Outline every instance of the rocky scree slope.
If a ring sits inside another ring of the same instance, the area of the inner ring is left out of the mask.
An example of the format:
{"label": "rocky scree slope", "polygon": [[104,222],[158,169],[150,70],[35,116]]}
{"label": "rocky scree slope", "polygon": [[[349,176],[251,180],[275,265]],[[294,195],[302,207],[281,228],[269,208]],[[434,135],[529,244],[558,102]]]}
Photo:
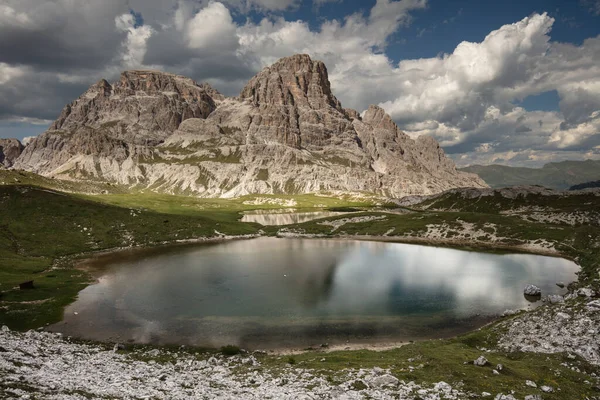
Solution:
{"label": "rocky scree slope", "polygon": [[487,187],[477,175],[459,172],[434,139],[425,136],[414,140],[403,133],[381,107],[370,106],[362,118],[357,111],[344,108],[332,93],[325,64],[306,55],[297,55],[280,60],[251,79],[237,98],[227,98],[206,84],[198,84],[189,78],[155,71],[127,71],[112,85],[103,79],[66,107],[49,130],[31,142],[16,161],[14,167],[61,179],[98,180],[171,193],[181,193],[207,197],[233,197],[253,193],[272,194],[285,193],[290,194],[337,190],[353,192],[364,191],[397,197],[413,194],[431,194],[457,187]]}

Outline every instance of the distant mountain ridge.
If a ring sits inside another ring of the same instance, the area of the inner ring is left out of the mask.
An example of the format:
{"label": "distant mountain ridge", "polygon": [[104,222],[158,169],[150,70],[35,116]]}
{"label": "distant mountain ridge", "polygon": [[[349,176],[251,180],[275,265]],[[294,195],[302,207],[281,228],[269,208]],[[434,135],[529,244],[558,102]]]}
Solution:
{"label": "distant mountain ridge", "polygon": [[477,175],[459,171],[433,138],[424,136],[414,140],[401,131],[383,109],[371,105],[362,117],[357,111],[344,108],[332,92],[326,66],[304,54],[281,59],[252,78],[238,97],[228,98],[206,84],[199,84],[189,78],[157,71],[125,71],[113,85],[102,79],[65,108],[47,132],[32,140],[15,161],[13,167],[60,179],[106,181],[140,189],[208,197],[234,197],[250,194],[288,194],[322,192],[368,192],[393,197],[416,194],[431,194],[458,187],[487,187]]}
{"label": "distant mountain ridge", "polygon": [[571,161],[555,162],[546,164],[541,168],[533,168],[513,167],[501,165],[490,165],[486,166],[476,165],[459,169],[462,171],[478,174],[491,188],[497,188],[526,185],[539,185],[554,189],[565,190],[575,185],[600,179],[600,160],[587,160],[585,161]]}

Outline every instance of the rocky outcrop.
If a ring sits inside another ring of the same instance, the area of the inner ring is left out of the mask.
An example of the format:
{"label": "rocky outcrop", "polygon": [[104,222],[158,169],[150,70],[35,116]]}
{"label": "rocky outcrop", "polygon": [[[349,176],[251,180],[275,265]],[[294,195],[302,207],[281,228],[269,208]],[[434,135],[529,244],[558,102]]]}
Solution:
{"label": "rocky outcrop", "polygon": [[12,166],[17,158],[20,156],[24,148],[24,147],[20,141],[16,139],[0,139],[0,167],[4,167],[7,168]]}
{"label": "rocky outcrop", "polygon": [[357,148],[356,136],[351,121],[345,113],[338,99],[332,94],[326,66],[321,61],[314,61],[307,55],[298,55],[280,60],[251,79],[241,93],[240,98],[253,104],[255,108],[251,114],[251,121],[247,131],[257,143],[275,140],[280,143],[300,149],[321,150],[324,146],[340,144],[345,141],[350,148]]}
{"label": "rocky outcrop", "polygon": [[69,179],[97,179],[172,193],[184,193],[208,197],[231,197],[254,193],[301,193],[331,191],[369,192],[396,197],[411,194],[431,194],[458,187],[486,187],[476,175],[458,172],[433,138],[412,139],[401,131],[383,109],[372,105],[361,117],[357,111],[343,108],[331,90],[326,65],[303,54],[281,59],[251,79],[237,98],[227,98],[206,84],[198,84],[185,77],[152,71],[125,71],[114,85],[102,79],[66,108],[47,132],[31,142],[14,166],[45,175]]}
{"label": "rocky outcrop", "polygon": [[75,101],[64,108],[59,117],[50,127],[50,131],[74,132],[83,127],[104,131],[117,138],[130,142],[142,144],[153,143],[157,144],[175,131],[181,122],[189,118],[205,118],[217,108],[212,96],[219,97],[219,93],[206,84],[200,85],[188,78],[176,75],[154,71],[127,71],[122,73],[119,81],[112,85],[103,79],[91,87]]}
{"label": "rocky outcrop", "polygon": [[600,324],[600,307],[596,308],[593,305],[599,301],[592,298],[586,298],[575,301],[576,294],[566,295],[566,302],[541,307],[530,313],[525,313],[505,321],[497,325],[494,330],[500,334],[499,347],[510,352],[519,351],[551,354],[555,353],[568,353],[570,359],[574,359],[574,354],[594,365],[600,365],[600,341],[598,341],[598,328]]}

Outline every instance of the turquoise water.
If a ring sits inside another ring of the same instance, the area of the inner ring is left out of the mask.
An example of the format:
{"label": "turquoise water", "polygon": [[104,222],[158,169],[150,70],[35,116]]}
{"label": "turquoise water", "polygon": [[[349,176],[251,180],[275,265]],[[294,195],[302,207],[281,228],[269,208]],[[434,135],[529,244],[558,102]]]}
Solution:
{"label": "turquoise water", "polygon": [[544,295],[565,293],[554,283],[575,281],[578,267],[569,260],[524,254],[501,255],[405,244],[343,240],[321,240],[260,238],[209,245],[167,248],[145,252],[122,253],[98,259],[93,267],[98,275],[98,282],[81,291],[76,302],[67,308],[63,321],[51,328],[69,335],[88,339],[161,344],[169,343],[216,347],[229,344],[255,349],[316,346],[326,342],[330,344],[388,342],[450,336],[476,328],[506,310],[532,306],[523,295],[524,285],[531,283],[541,287]]}

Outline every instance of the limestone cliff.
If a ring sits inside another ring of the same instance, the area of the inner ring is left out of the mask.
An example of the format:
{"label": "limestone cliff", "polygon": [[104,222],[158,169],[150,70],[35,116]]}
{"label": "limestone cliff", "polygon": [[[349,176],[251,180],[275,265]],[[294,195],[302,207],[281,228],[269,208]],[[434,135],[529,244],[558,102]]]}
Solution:
{"label": "limestone cliff", "polygon": [[112,85],[103,80],[92,86],[78,99],[66,107],[50,129],[28,145],[16,162],[15,167],[61,178],[103,180],[160,191],[207,196],[230,197],[253,193],[301,193],[325,191],[366,191],[393,197],[415,194],[431,194],[458,187],[487,187],[475,174],[459,172],[434,139],[423,137],[413,140],[401,131],[383,109],[373,105],[361,116],[356,110],[345,109],[331,91],[326,65],[303,54],[281,59],[251,79],[237,98],[227,98],[206,84],[199,84],[185,77],[153,71],[127,71]]}
{"label": "limestone cliff", "polygon": [[17,158],[20,156],[24,148],[20,141],[16,139],[0,139],[0,167],[5,167],[7,168],[12,166]]}

